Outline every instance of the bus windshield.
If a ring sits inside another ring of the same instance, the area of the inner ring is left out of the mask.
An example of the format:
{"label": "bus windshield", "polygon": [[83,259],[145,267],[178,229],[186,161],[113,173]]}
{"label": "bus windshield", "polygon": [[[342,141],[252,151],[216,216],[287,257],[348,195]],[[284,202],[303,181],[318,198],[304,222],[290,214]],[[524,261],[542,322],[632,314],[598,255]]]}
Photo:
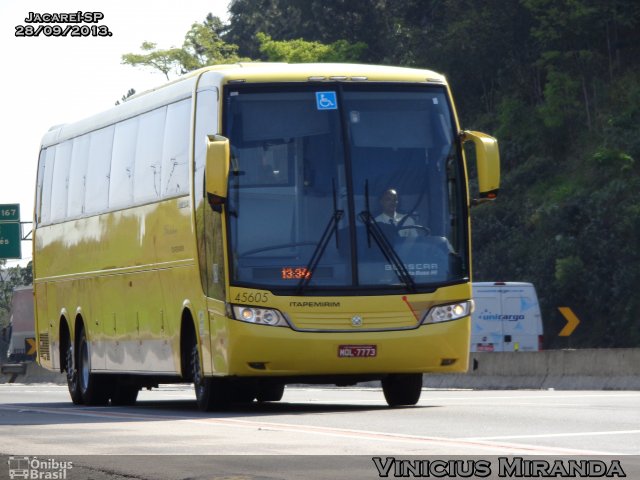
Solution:
{"label": "bus windshield", "polygon": [[347,292],[369,290],[428,291],[442,285],[468,279],[468,258],[465,178],[454,122],[445,88],[436,85],[362,84],[331,84],[304,85],[235,85],[225,88],[225,132],[231,143],[231,167],[227,205],[228,234],[230,254],[230,280],[232,285],[303,292],[327,290]]}

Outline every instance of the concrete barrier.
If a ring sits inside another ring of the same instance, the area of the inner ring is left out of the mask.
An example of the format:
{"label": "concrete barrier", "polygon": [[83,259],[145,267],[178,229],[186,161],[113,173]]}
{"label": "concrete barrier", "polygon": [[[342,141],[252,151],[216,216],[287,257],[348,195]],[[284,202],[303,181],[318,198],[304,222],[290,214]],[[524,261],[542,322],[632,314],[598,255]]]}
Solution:
{"label": "concrete barrier", "polygon": [[26,362],[24,371],[13,377],[13,381],[11,381],[12,377],[11,375],[0,375],[0,384],[7,383],[25,383],[29,384],[34,383],[45,383],[66,384],[66,379],[65,375],[58,372],[49,371],[41,367],[36,362],[32,361],[30,362]]}
{"label": "concrete barrier", "polygon": [[586,349],[582,350],[553,350],[537,352],[480,352],[471,354],[469,373],[463,374],[425,375],[424,382],[425,386],[435,388],[509,389],[569,389],[582,390],[587,389],[604,390],[640,390],[640,349]]}
{"label": "concrete barrier", "polygon": [[8,375],[9,377],[8,383],[13,383],[19,375],[24,375],[26,372],[26,363],[12,363],[10,364],[2,364],[0,367],[0,373],[4,375]]}

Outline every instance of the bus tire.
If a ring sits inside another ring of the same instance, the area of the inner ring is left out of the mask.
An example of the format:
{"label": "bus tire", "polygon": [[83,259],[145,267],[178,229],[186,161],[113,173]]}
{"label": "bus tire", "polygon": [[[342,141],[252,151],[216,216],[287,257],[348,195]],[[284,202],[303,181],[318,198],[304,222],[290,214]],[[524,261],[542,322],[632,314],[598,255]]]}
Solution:
{"label": "bus tire", "polygon": [[71,399],[73,404],[78,405],[83,404],[82,395],[80,390],[78,370],[76,368],[77,362],[75,361],[73,343],[68,332],[66,336],[64,353],[65,357],[65,367],[67,384]]}
{"label": "bus tire", "polygon": [[228,404],[229,402],[225,395],[227,393],[222,380],[210,377],[205,377],[202,371],[197,344],[193,344],[191,352],[191,363],[190,367],[198,408],[202,411],[211,411],[222,407]]}
{"label": "bus tire", "polygon": [[276,383],[268,383],[260,385],[256,397],[258,402],[271,402],[280,401],[283,397],[285,386],[284,384]]}
{"label": "bus tire", "polygon": [[382,387],[385,398],[390,407],[414,405],[419,401],[422,389],[422,374],[391,374],[382,380]]}
{"label": "bus tire", "polygon": [[78,362],[78,366],[77,371],[79,388],[84,405],[105,405],[108,403],[110,394],[109,382],[105,377],[91,372],[91,364],[90,345],[87,339],[84,328],[81,328],[79,334],[77,358]]}

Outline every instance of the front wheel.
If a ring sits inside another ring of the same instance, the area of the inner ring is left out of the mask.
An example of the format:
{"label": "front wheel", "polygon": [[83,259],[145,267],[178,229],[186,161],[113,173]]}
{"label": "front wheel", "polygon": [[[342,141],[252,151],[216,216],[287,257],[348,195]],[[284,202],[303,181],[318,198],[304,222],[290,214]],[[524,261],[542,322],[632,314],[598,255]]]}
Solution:
{"label": "front wheel", "polygon": [[389,406],[402,406],[415,405],[419,400],[422,388],[422,374],[392,374],[382,380],[382,387],[385,398]]}
{"label": "front wheel", "polygon": [[205,377],[202,371],[197,343],[192,346],[191,359],[191,363],[190,368],[193,380],[196,399],[198,407],[201,411],[210,411],[227,405],[230,402],[226,396],[226,390],[221,379]]}

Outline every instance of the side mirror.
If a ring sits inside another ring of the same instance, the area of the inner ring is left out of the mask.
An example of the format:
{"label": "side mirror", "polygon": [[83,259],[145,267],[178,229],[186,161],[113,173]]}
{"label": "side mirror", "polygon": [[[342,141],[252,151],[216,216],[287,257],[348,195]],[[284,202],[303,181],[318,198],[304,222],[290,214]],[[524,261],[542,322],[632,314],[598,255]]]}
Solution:
{"label": "side mirror", "polygon": [[206,192],[221,204],[227,196],[230,155],[229,139],[218,135],[207,135],[206,166],[205,174],[206,182]]}
{"label": "side mirror", "polygon": [[497,196],[499,190],[500,178],[500,165],[498,144],[496,139],[483,133],[472,131],[463,131],[462,136],[462,142],[472,141],[475,145],[479,191],[479,199],[474,199],[473,204],[494,200]]}

